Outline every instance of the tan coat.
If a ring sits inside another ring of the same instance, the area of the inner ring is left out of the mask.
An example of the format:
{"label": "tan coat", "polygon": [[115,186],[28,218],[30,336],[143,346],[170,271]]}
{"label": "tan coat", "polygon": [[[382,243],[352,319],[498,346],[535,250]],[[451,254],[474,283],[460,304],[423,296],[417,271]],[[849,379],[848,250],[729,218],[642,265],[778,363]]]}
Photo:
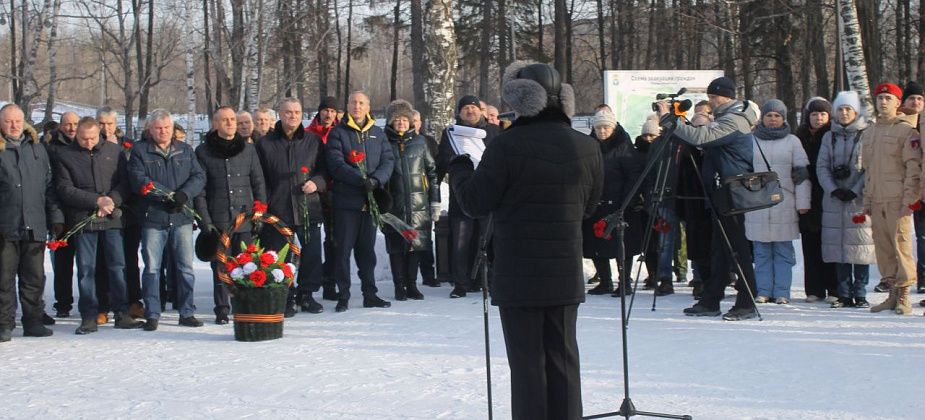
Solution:
{"label": "tan coat", "polygon": [[864,207],[869,209],[872,203],[899,202],[904,205],[909,205],[921,199],[920,179],[922,154],[919,134],[916,129],[917,115],[900,114],[891,120],[881,119],[865,130],[862,139],[862,167],[865,172]]}

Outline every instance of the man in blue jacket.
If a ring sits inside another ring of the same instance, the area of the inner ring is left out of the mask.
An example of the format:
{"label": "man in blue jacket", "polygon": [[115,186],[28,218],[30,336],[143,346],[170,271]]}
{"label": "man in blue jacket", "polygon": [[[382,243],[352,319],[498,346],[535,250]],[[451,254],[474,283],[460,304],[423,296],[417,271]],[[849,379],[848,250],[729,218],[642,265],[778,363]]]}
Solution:
{"label": "man in blue jacket", "polygon": [[180,275],[177,281],[177,297],[180,315],[180,326],[201,327],[203,323],[194,317],[193,288],[195,280],[192,265],[193,251],[192,230],[193,214],[190,198],[197,196],[204,189],[206,177],[190,145],[173,139],[174,125],[170,114],[163,110],[155,110],[149,115],[147,130],[150,139],[135,143],[128,166],[130,182],[133,191],[142,195],[141,213],[145,215],[142,228],[142,257],[146,266],[141,279],[145,307],[146,331],[156,331],[161,313],[159,276],[165,247],[169,247]]}
{"label": "man in blue jacket", "polygon": [[[355,92],[349,96],[345,118],[329,133],[326,151],[328,170],[334,182],[333,193],[335,252],[335,278],[339,291],[338,301],[335,311],[340,312],[347,311],[350,294],[350,252],[354,253],[360,279],[364,307],[390,307],[390,302],[378,298],[374,275],[376,262],[375,247],[377,221],[373,220],[367,200],[368,193],[380,188],[389,180],[394,168],[394,157],[384,132],[369,114],[370,105],[368,96],[362,92]],[[360,171],[360,165],[351,161],[350,156],[355,151],[364,155],[362,164],[365,170]]]}

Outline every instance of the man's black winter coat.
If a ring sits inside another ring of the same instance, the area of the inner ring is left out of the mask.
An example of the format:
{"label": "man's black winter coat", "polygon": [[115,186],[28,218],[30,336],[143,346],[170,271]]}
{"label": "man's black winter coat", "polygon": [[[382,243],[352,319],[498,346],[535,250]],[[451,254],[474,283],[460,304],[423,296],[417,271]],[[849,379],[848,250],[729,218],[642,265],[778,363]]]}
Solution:
{"label": "man's black winter coat", "polygon": [[[76,141],[58,151],[58,158],[55,163],[56,180],[55,184],[61,208],[64,212],[66,224],[71,227],[82,221],[97,210],[97,199],[102,196],[109,196],[117,207],[121,207],[130,191],[125,160],[120,146],[102,140],[91,150],[81,147]],[[123,228],[124,224],[121,216],[110,215],[87,225],[83,230],[92,231]]]}
{"label": "man's black winter coat", "polygon": [[450,181],[455,190],[462,210],[470,217],[482,218],[492,214],[493,224],[492,250],[494,255],[491,288],[492,303],[499,306],[520,307],[540,307],[578,304],[584,301],[585,291],[582,258],[582,220],[593,214],[603,187],[603,171],[600,147],[595,140],[572,129],[568,118],[556,108],[548,108],[535,117],[519,117],[510,128],[495,138],[487,148],[477,170],[473,170],[469,159],[455,159],[450,166]]}
{"label": "man's black winter coat", "polygon": [[[263,171],[255,147],[237,133],[231,141],[220,138],[214,130],[206,134],[204,142],[197,147],[195,152],[198,160],[206,175],[206,184],[201,194],[196,197],[195,206],[202,218],[205,226],[212,224],[223,230],[231,226],[238,214],[250,212],[256,199],[266,203],[266,190]],[[245,221],[238,231],[250,231],[250,221]]]}
{"label": "man's black winter coat", "polygon": [[[286,139],[281,123],[277,122],[275,127],[256,144],[257,152],[259,156],[267,189],[269,212],[278,217],[289,226],[304,226],[303,213],[304,209],[303,204],[306,196],[302,191],[303,184],[310,180],[316,185],[317,191],[308,195],[309,213],[309,223],[322,223],[322,208],[319,194],[327,190],[328,175],[324,153],[324,147],[320,138],[315,134],[308,132],[300,125],[296,129],[291,139]],[[302,171],[303,167],[307,169],[307,174]]]}
{"label": "man's black winter coat", "polygon": [[[0,237],[5,240],[34,240],[43,241],[47,235],[47,227],[55,223],[63,223],[63,216],[58,206],[53,184],[49,157],[44,146],[40,144],[34,131],[23,132],[24,139],[18,147],[10,144],[4,139],[0,139]],[[25,237],[26,231],[32,231],[32,238]]]}

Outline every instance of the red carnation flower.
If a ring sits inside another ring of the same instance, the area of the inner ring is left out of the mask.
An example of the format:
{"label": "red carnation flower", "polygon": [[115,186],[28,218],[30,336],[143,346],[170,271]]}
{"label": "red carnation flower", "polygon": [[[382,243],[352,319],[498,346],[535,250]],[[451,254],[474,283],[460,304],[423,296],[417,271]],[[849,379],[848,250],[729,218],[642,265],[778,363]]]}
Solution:
{"label": "red carnation flower", "polygon": [[253,258],[252,258],[251,254],[244,252],[246,253],[242,253],[235,257],[235,261],[238,265],[242,265],[242,266],[250,262],[253,262]]}
{"label": "red carnation flower", "polygon": [[357,164],[365,160],[365,154],[356,150],[352,150],[350,153],[348,158],[351,163],[356,164]]}
{"label": "red carnation flower", "polygon": [[230,260],[225,263],[225,268],[226,272],[231,273],[236,267],[237,269],[237,264],[232,260]]}
{"label": "red carnation flower", "polygon": [[265,284],[267,277],[265,272],[258,270],[250,274],[249,279],[256,287],[261,287]]}
{"label": "red carnation flower", "polygon": [[271,254],[265,252],[259,256],[260,264],[261,267],[265,268],[275,263],[276,262],[276,258]]}
{"label": "red carnation flower", "polygon": [[866,222],[866,215],[862,213],[860,214],[856,214],[852,216],[852,222],[855,224],[862,224]]}
{"label": "red carnation flower", "polygon": [[300,168],[300,172],[303,174],[308,174],[309,172],[309,168],[305,166],[303,166]]}
{"label": "red carnation flower", "polygon": [[593,225],[594,235],[598,238],[603,238],[605,229],[606,229],[607,223],[604,219],[601,219]]}
{"label": "red carnation flower", "polygon": [[67,247],[68,245],[69,244],[65,241],[61,240],[54,240],[56,241],[51,241],[47,242],[47,246],[51,251],[55,251],[60,248]]}
{"label": "red carnation flower", "polygon": [[144,196],[148,195],[155,187],[152,181],[143,186],[141,190],[141,194]]}
{"label": "red carnation flower", "polygon": [[125,141],[122,144],[122,146],[126,149],[130,149],[134,146],[133,145],[131,142]]}
{"label": "red carnation flower", "polygon": [[253,209],[254,213],[266,213],[268,210],[268,205],[258,200],[255,200],[253,205]]}
{"label": "red carnation flower", "polygon": [[293,278],[294,274],[292,271],[291,266],[288,264],[284,264],[280,267],[283,272],[285,277],[288,278]]}
{"label": "red carnation flower", "polygon": [[257,249],[256,244],[252,243],[246,247],[245,252],[249,254],[252,254],[257,252]]}
{"label": "red carnation flower", "polygon": [[418,236],[418,232],[415,230],[411,229],[407,229],[401,232],[401,233],[404,238],[409,242],[413,242]]}
{"label": "red carnation flower", "polygon": [[916,202],[909,205],[908,204],[908,208],[914,211],[918,211],[922,209],[923,206],[922,205],[921,201],[916,201]]}
{"label": "red carnation flower", "polygon": [[667,233],[671,230],[671,226],[667,221],[666,219],[662,218],[660,218],[656,223],[653,228],[658,232],[663,234]]}

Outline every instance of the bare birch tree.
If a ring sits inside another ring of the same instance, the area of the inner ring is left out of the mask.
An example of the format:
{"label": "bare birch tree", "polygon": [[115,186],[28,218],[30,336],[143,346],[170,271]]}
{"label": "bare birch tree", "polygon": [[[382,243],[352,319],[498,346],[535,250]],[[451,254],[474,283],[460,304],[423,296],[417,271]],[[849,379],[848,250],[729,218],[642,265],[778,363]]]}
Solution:
{"label": "bare birch tree", "polygon": [[426,4],[424,34],[426,47],[424,73],[425,71],[424,88],[427,107],[421,110],[423,116],[427,122],[426,133],[433,135],[437,134],[453,121],[454,109],[454,89],[456,82],[456,72],[458,60],[458,51],[455,36],[453,17],[453,0],[431,0]]}
{"label": "bare birch tree", "polygon": [[869,119],[874,115],[873,107],[865,62],[863,43],[854,0],[837,0],[836,6],[839,19],[839,37],[842,47],[844,64],[848,79],[849,88],[859,93],[864,111]]}

